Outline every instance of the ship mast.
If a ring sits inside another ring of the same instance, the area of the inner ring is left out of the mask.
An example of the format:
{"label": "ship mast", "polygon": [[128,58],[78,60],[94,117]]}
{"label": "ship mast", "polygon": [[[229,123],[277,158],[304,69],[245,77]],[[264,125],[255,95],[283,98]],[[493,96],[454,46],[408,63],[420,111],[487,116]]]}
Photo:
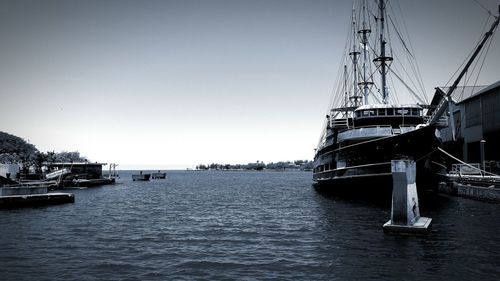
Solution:
{"label": "ship mast", "polygon": [[384,34],[385,12],[385,0],[379,0],[379,9],[380,31],[380,56],[374,59],[374,63],[378,64],[380,68],[381,76],[381,82],[382,100],[385,105],[388,101],[388,93],[387,88],[386,75],[388,70],[388,66],[387,62],[391,62],[393,59],[392,57],[386,56],[386,52],[385,47],[386,43]]}
{"label": "ship mast", "polygon": [[352,51],[348,54],[351,56],[353,67],[353,92],[351,97],[352,101],[352,106],[357,107],[361,105],[361,96],[358,95],[358,89],[357,91],[358,85],[358,57],[361,53],[357,50],[356,29],[356,21],[355,12],[353,9],[352,14],[352,24],[353,38]]}
{"label": "ship mast", "polygon": [[369,85],[374,84],[371,82],[367,81],[366,65],[366,61],[368,60],[367,52],[368,36],[371,32],[371,29],[366,27],[366,0],[363,0],[362,14],[363,20],[362,25],[362,29],[357,32],[361,35],[361,43],[363,47],[363,81],[358,84],[363,87],[364,104],[367,105],[369,102],[368,98],[369,90]]}

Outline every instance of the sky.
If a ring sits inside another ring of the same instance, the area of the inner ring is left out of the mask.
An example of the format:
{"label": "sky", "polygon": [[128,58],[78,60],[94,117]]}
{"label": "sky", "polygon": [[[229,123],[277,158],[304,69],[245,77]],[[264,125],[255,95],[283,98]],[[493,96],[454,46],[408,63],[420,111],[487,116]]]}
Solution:
{"label": "sky", "polygon": [[[192,168],[198,164],[268,162],[304,159],[312,160],[321,131],[345,43],[353,1],[301,0],[169,0],[156,1],[108,0],[0,0],[0,130],[24,138],[42,151],[77,151],[92,161],[118,163],[122,169],[167,169]],[[488,14],[482,7],[498,13],[498,0],[477,0],[483,7],[472,0],[399,0],[429,98],[436,86],[445,85],[481,36]],[[496,34],[478,84],[492,84],[500,79],[500,39]]]}

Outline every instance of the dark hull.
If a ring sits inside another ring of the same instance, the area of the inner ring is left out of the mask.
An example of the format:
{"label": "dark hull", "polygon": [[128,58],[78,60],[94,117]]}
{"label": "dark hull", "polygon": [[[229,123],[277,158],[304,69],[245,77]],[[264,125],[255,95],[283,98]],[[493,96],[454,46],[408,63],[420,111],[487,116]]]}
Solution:
{"label": "dark hull", "polygon": [[156,173],[152,173],[151,178],[154,179],[165,179],[166,177],[166,173],[163,173],[160,172]]}
{"label": "dark hull", "polygon": [[151,174],[140,174],[138,175],[132,175],[133,182],[134,181],[149,181],[150,179]]}
{"label": "dark hull", "polygon": [[[317,189],[321,191],[346,194],[362,192],[364,194],[386,196],[391,194],[392,187],[391,160],[409,158],[417,162],[417,186],[419,190],[436,188],[438,179],[436,175],[436,170],[441,167],[432,163],[441,161],[433,158],[435,153],[433,153],[440,144],[435,135],[435,126],[427,126],[413,131],[398,135],[366,141],[356,144],[339,148],[334,145],[323,149],[316,156],[315,163],[319,166],[329,162],[328,169],[315,169],[313,176]],[[344,167],[340,167],[339,162],[346,163]]]}

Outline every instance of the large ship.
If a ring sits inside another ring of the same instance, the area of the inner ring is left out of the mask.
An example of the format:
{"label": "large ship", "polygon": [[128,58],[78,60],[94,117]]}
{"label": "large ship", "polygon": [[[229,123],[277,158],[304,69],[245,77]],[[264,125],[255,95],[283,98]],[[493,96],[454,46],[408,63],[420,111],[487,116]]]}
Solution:
{"label": "large ship", "polygon": [[[405,42],[402,30],[394,25],[397,21],[387,15],[388,0],[379,0],[374,4],[375,12],[368,5],[368,1],[363,0],[353,9],[348,41],[345,51],[340,78],[331,104],[314,158],[313,178],[317,190],[360,194],[360,190],[369,196],[390,194],[392,187],[391,160],[402,159],[410,159],[416,162],[417,170],[417,186],[420,190],[424,188],[434,188],[440,170],[445,168],[437,152],[440,142],[436,128],[441,125],[448,106],[448,100],[464,75],[498,25],[498,16],[481,40],[452,85],[437,107],[431,108],[426,101],[425,93],[412,90],[410,85],[420,84],[416,64],[406,67],[396,62],[396,57],[405,58],[411,62],[414,56],[410,48],[411,44]],[[404,91],[405,95],[415,98],[410,102],[402,103],[403,98],[397,95]],[[387,40],[392,37],[399,40],[402,46],[397,48]],[[396,56],[392,53],[397,49],[406,54]],[[387,21],[395,29],[390,35]],[[376,30],[376,35],[372,35],[372,27]]]}

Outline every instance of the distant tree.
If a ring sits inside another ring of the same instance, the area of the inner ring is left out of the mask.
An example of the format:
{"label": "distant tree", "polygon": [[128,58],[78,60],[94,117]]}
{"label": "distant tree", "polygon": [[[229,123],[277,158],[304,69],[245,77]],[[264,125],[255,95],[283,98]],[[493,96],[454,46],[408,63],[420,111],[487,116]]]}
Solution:
{"label": "distant tree", "polygon": [[209,168],[207,166],[203,164],[199,164],[196,168],[196,169],[201,170],[206,170]]}
{"label": "distant tree", "polygon": [[64,151],[63,152],[55,153],[55,162],[88,162],[88,159],[84,157],[81,157],[79,152],[77,151],[70,152]]}
{"label": "distant tree", "polygon": [[248,163],[246,167],[246,169],[253,170],[257,170],[259,171],[264,169],[265,167],[265,163],[258,161],[255,163]]}
{"label": "distant tree", "polygon": [[47,163],[52,164],[56,162],[56,153],[53,151],[48,151],[46,154],[47,158],[46,156],[46,161]]}
{"label": "distant tree", "polygon": [[41,152],[37,151],[34,156],[34,161],[33,165],[35,169],[35,173],[41,173],[42,171],[42,166],[47,162],[48,158],[48,154],[46,153]]}
{"label": "distant tree", "polygon": [[298,169],[305,170],[312,169],[313,163],[312,161],[305,160],[285,161],[281,161],[276,163],[272,162],[266,164],[258,159],[255,163],[241,164],[233,164],[235,165],[227,164],[212,163],[208,165],[199,164],[196,167],[197,170],[242,170],[240,169],[249,170],[258,170],[258,171],[266,169],[282,170],[291,169]]}
{"label": "distant tree", "polygon": [[301,170],[307,170],[305,171],[312,170],[313,168],[313,163],[315,162],[311,161],[305,161],[300,167]]}
{"label": "distant tree", "polygon": [[21,164],[23,168],[26,172],[34,162],[34,157],[36,152],[39,150],[33,145],[21,138],[4,132],[0,132],[0,163],[14,163]]}
{"label": "distant tree", "polygon": [[83,162],[88,161],[88,158],[82,157],[78,151],[68,152],[64,151],[56,154],[54,151],[45,153],[41,152],[33,145],[19,137],[0,131],[0,163],[16,163],[21,165],[23,173],[28,173],[30,167],[34,167],[35,171],[40,172],[44,163],[65,162]]}

